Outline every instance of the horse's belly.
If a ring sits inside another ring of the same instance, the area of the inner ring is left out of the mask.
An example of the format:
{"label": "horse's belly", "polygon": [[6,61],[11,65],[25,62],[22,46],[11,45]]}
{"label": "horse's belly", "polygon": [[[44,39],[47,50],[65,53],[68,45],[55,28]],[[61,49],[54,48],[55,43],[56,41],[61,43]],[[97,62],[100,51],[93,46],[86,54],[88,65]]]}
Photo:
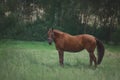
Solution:
{"label": "horse's belly", "polygon": [[78,45],[74,45],[76,46],[72,45],[72,46],[70,45],[68,46],[64,46],[64,51],[74,52],[78,52],[84,49],[84,48]]}

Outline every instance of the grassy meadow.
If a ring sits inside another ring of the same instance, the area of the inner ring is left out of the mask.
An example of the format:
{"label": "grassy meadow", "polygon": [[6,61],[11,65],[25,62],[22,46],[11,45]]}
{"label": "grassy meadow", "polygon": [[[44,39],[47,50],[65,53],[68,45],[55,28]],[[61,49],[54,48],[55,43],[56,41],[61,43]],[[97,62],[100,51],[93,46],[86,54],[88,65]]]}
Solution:
{"label": "grassy meadow", "polygon": [[58,55],[56,50],[54,44],[51,46],[49,46],[47,42],[43,42],[27,41],[23,41],[5,40],[1,40],[0,43],[0,80],[120,80],[120,46],[117,46],[105,45],[105,49],[106,49],[104,58],[102,62],[97,68],[98,69],[94,69],[94,66],[90,67],[89,64],[89,57],[87,51],[84,51],[86,50],[76,53],[71,53],[65,52],[64,61],[64,67],[60,67],[58,61]]}

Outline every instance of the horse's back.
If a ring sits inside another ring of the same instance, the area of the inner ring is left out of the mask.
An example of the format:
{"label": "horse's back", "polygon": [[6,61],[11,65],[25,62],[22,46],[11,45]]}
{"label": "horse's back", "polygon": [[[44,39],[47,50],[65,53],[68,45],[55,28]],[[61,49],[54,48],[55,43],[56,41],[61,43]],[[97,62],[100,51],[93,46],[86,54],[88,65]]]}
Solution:
{"label": "horse's back", "polygon": [[79,35],[81,36],[80,39],[82,36],[83,42],[85,41],[90,42],[96,42],[96,38],[93,36],[88,34]]}
{"label": "horse's back", "polygon": [[95,49],[96,45],[96,38],[94,36],[87,34],[82,34],[84,35],[80,35],[82,39],[82,43],[83,47],[87,49],[87,50],[90,49]]}
{"label": "horse's back", "polygon": [[84,49],[81,44],[81,38],[78,37],[80,36],[73,36],[68,34],[64,34],[64,38],[63,39],[64,45],[63,49],[66,51],[76,52],[80,51]]}

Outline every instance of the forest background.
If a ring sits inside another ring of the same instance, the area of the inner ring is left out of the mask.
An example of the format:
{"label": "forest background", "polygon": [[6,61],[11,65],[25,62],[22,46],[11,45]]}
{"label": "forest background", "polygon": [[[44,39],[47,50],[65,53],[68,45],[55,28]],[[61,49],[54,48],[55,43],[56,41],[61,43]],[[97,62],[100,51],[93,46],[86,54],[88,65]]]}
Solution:
{"label": "forest background", "polygon": [[69,33],[73,35],[84,34],[91,34],[95,36],[106,43],[119,44],[120,38],[119,33],[120,35],[120,1],[118,0],[0,0],[0,39],[13,39],[17,40],[42,41],[46,41],[47,37],[47,30],[52,27]]}

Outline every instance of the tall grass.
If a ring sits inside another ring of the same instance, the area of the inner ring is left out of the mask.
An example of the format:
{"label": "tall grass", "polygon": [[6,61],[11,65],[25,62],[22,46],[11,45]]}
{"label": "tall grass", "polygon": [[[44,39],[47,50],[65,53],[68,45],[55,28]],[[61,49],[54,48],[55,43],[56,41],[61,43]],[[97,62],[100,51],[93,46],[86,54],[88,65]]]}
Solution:
{"label": "tall grass", "polygon": [[[65,52],[64,61],[64,67],[60,67],[58,61],[58,55],[53,43],[52,47],[48,45],[47,42],[41,42],[23,41],[8,41],[3,40],[1,41],[0,42],[0,80],[119,80],[120,78],[120,73],[119,75],[120,69],[120,53],[118,49],[114,50],[116,49],[113,50],[114,47],[113,47],[106,45],[106,50],[104,58],[102,62],[103,63],[99,65],[97,69],[94,69],[94,66],[90,67],[89,66],[89,57],[87,51],[78,52],[78,54]],[[117,48],[120,48],[120,46],[117,46]]]}

